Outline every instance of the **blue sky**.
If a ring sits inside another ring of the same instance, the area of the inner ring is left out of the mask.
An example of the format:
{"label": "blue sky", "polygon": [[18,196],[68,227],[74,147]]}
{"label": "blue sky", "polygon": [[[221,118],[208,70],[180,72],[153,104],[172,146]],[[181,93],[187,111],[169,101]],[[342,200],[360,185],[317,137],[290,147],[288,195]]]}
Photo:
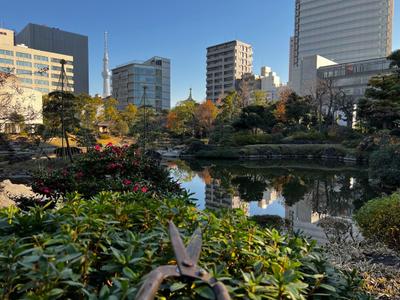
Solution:
{"label": "blue sky", "polygon": [[[101,76],[103,49],[103,31],[109,31],[110,55],[111,67],[132,60],[144,60],[155,55],[167,57],[172,60],[171,80],[172,104],[187,97],[189,88],[193,87],[193,95],[196,100],[203,100],[205,96],[205,65],[206,47],[233,39],[239,39],[252,44],[254,51],[254,71],[258,73],[261,66],[266,65],[272,67],[285,82],[288,76],[288,60],[289,38],[293,31],[294,0],[140,0],[96,0],[73,0],[65,1],[43,0],[22,0],[18,1],[2,1],[0,13],[0,21],[5,27],[19,31],[29,22],[55,27],[65,30],[89,35],[90,75],[90,93],[102,93],[102,80]],[[393,35],[394,39],[393,49],[400,48],[400,6],[396,0]]]}

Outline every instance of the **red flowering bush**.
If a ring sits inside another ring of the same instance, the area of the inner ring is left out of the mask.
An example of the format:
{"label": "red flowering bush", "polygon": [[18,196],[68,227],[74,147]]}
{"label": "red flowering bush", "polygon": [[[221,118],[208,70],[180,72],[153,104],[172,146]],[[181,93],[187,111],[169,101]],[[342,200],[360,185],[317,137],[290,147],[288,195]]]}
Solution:
{"label": "red flowering bush", "polygon": [[119,147],[109,144],[105,147],[97,146],[92,150],[78,158],[74,163],[67,167],[60,169],[53,169],[42,170],[35,174],[35,180],[33,186],[34,191],[53,199],[57,199],[71,192],[78,192],[86,197],[90,197],[102,191],[128,191],[140,193],[150,193],[155,195],[180,194],[182,190],[177,183],[173,181],[169,175],[168,171],[163,168],[154,160],[142,154],[136,146],[127,146]]}

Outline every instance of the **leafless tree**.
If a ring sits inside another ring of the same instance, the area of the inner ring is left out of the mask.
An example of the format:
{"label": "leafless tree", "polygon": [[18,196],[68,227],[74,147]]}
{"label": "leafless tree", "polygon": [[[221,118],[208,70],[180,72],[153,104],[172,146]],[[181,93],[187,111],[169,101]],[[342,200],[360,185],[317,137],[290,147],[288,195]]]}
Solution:
{"label": "leafless tree", "polygon": [[24,96],[24,89],[21,88],[18,83],[18,79],[14,75],[6,73],[0,72],[0,128],[3,128],[6,123],[11,123],[17,114],[22,117],[25,122],[33,120],[37,118],[40,111],[35,110],[35,109],[30,103],[32,99],[33,95],[28,96],[24,99],[24,103],[17,98]]}
{"label": "leafless tree", "polygon": [[324,120],[329,124],[335,124],[335,118],[339,112],[343,113],[347,122],[347,126],[351,127],[354,107],[355,102],[354,97],[347,95],[343,89],[337,86],[337,83],[335,79],[318,79],[316,83],[308,87],[308,95],[312,101],[320,129],[321,129]]}
{"label": "leafless tree", "polygon": [[243,77],[239,84],[239,89],[238,94],[240,101],[239,100],[240,106],[241,110],[242,109],[247,106],[250,105],[251,97],[251,93],[249,83],[249,79],[245,77]]}

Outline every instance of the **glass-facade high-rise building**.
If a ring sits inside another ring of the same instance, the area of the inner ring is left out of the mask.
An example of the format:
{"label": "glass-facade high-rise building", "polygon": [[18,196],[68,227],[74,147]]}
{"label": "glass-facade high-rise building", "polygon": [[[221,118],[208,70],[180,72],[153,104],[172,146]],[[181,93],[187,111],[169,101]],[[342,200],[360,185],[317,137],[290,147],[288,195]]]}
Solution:
{"label": "glass-facade high-rise building", "polygon": [[392,52],[392,24],[394,0],[295,0],[295,24],[294,35],[291,39],[289,78],[291,82],[296,75],[296,68],[300,67],[304,58],[316,55],[321,56],[336,63],[345,63],[385,57]]}
{"label": "glass-facade high-rise building", "polygon": [[170,59],[159,57],[155,57],[143,62],[132,62],[118,66],[112,70],[112,96],[117,99],[119,103],[119,109],[124,109],[127,104],[131,103],[137,106],[141,106],[144,105],[143,99],[144,87],[146,87],[146,105],[152,106],[157,110],[169,109],[171,100],[170,91]]}

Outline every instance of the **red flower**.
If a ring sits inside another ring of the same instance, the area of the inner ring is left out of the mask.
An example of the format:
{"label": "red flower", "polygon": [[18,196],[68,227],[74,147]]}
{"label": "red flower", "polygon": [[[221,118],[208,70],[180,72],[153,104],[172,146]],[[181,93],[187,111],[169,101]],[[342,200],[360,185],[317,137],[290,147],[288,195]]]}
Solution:
{"label": "red flower", "polygon": [[47,195],[51,193],[51,189],[47,187],[44,187],[41,189],[42,193]]}
{"label": "red flower", "polygon": [[114,145],[110,142],[105,146],[108,147],[112,147]]}
{"label": "red flower", "polygon": [[147,187],[142,187],[141,191],[144,193],[146,193],[148,191]]}
{"label": "red flower", "polygon": [[129,185],[132,184],[132,181],[127,179],[125,179],[121,182],[125,185]]}
{"label": "red flower", "polygon": [[139,187],[140,186],[136,185],[133,187],[133,191],[136,192],[138,191]]}
{"label": "red flower", "polygon": [[80,171],[76,173],[75,176],[78,180],[79,179],[83,177],[84,175],[85,174],[81,171]]}
{"label": "red flower", "polygon": [[96,151],[100,151],[101,150],[101,146],[99,145],[95,145],[95,147],[94,147]]}

